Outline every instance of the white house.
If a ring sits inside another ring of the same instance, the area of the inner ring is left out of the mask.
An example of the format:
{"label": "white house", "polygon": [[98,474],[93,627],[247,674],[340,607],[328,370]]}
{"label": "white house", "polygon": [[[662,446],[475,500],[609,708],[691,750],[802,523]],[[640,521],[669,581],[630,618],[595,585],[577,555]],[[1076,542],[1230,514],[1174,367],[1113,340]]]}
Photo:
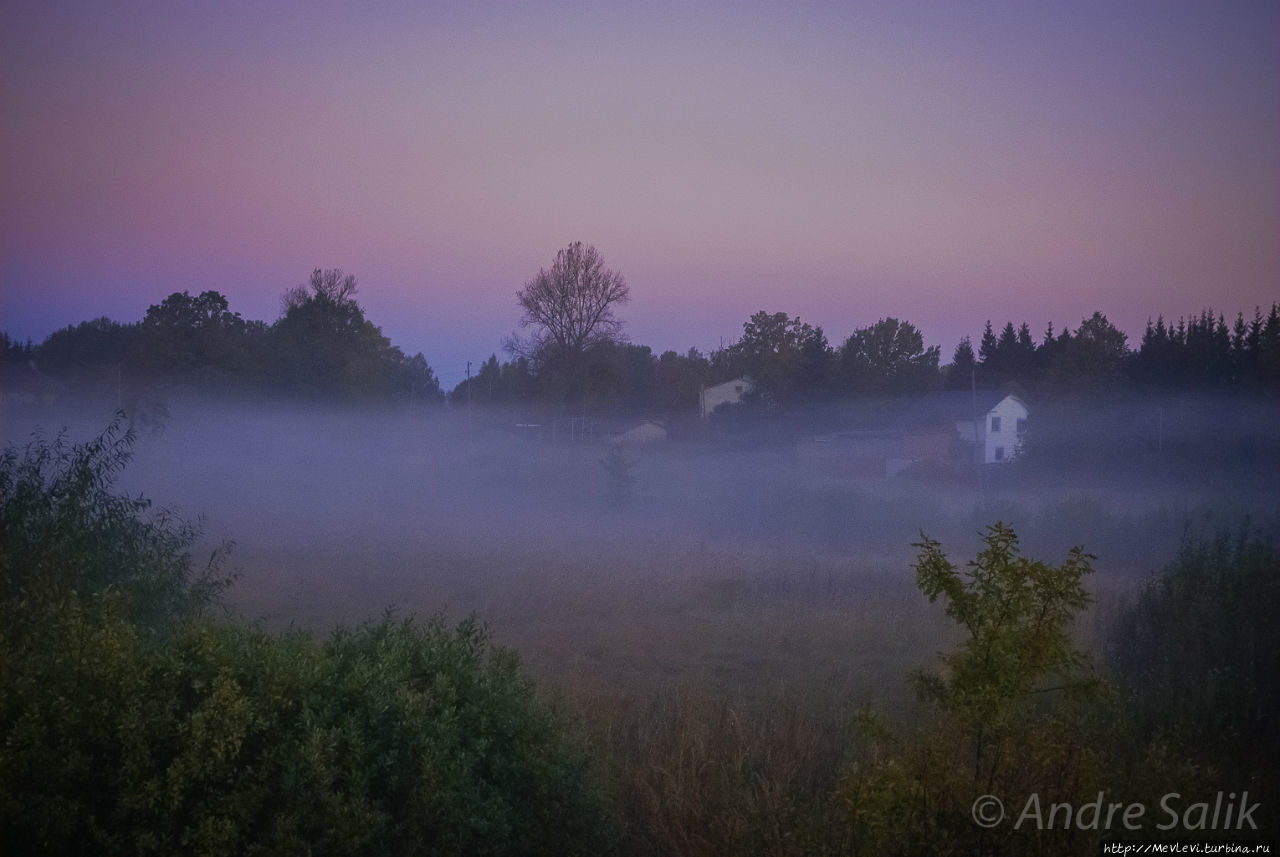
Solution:
{"label": "white house", "polygon": [[1028,430],[1029,411],[1025,403],[1015,395],[1009,394],[987,410],[983,420],[984,435],[983,452],[984,463],[1007,463],[1019,455]]}
{"label": "white house", "polygon": [[752,382],[748,377],[744,376],[714,386],[703,388],[700,393],[700,410],[703,418],[708,417],[720,404],[735,404],[741,401],[743,395],[752,389]]}
{"label": "white house", "polygon": [[974,458],[986,464],[1007,463],[1015,459],[1020,452],[1028,430],[1029,409],[1018,396],[998,391],[949,391],[930,393],[918,400],[900,416],[897,422],[900,428],[915,430],[932,427],[946,427],[954,429],[962,442],[972,448],[976,442]]}

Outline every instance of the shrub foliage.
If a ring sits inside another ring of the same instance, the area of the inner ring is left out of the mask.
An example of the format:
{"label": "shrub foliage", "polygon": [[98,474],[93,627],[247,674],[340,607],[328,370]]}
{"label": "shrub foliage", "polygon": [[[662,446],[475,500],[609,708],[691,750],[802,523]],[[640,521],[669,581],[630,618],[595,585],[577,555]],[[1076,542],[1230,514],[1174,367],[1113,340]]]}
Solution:
{"label": "shrub foliage", "polygon": [[0,605],[0,852],[16,854],[595,854],[608,847],[605,811],[582,752],[560,715],[538,695],[513,654],[494,645],[474,620],[449,629],[440,616],[423,622],[385,617],[319,640],[302,632],[274,635],[201,612],[217,592],[219,556],[194,574],[188,552],[199,530],[166,514],[147,519],[147,501],[111,495],[111,477],[124,465],[132,437],[115,426],[87,445],[33,441],[22,457],[10,449],[0,469],[3,590]]}
{"label": "shrub foliage", "polygon": [[126,603],[129,618],[150,629],[194,615],[214,601],[230,582],[223,565],[231,544],[220,545],[202,566],[195,566],[191,552],[201,529],[166,510],[154,510],[148,499],[114,494],[111,481],[128,464],[136,434],[123,428],[124,414],[120,414],[101,435],[85,443],[71,444],[63,433],[49,443],[37,434],[23,451],[8,446],[0,460],[0,595],[6,602],[57,599],[60,594],[113,592]]}
{"label": "shrub foliage", "polygon": [[990,830],[974,822],[973,802],[987,793],[1013,799],[1038,791],[1072,801],[1103,782],[1104,749],[1078,702],[1101,699],[1105,692],[1088,656],[1075,647],[1069,633],[1075,615],[1089,603],[1083,580],[1092,571],[1091,556],[1073,547],[1063,565],[1055,566],[1022,556],[1014,530],[997,522],[984,534],[985,547],[964,571],[954,567],[937,542],[923,536],[916,565],[918,587],[932,601],[940,597],[964,636],[957,649],[941,656],[941,672],[915,672],[911,681],[930,711],[924,723],[914,730],[892,730],[869,714],[862,719],[863,746],[839,793],[848,813],[853,852],[863,854],[983,853],[987,854],[1076,853],[1083,846],[1068,834],[1044,843],[1035,838],[1036,831],[1016,831],[1008,823]]}

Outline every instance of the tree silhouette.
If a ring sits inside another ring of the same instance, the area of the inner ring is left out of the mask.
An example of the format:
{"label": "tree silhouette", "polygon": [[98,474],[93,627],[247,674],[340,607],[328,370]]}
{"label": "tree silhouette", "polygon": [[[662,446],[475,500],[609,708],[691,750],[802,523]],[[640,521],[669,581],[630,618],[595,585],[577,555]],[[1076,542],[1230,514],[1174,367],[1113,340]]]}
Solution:
{"label": "tree silhouette", "polygon": [[877,394],[907,394],[925,391],[936,384],[940,349],[936,346],[925,349],[922,334],[913,324],[892,318],[885,318],[872,325],[855,331],[840,349],[840,360],[843,373],[853,392]]}
{"label": "tree silhouette", "polygon": [[970,338],[966,336],[961,339],[954,352],[951,364],[947,371],[945,388],[949,390],[958,390],[969,389],[973,382],[976,369],[976,359]]}
{"label": "tree silhouette", "polygon": [[606,268],[603,257],[594,246],[576,242],[559,251],[551,269],[541,269],[516,295],[523,312],[519,326],[533,329],[527,340],[514,336],[507,342],[510,350],[529,359],[539,374],[559,376],[570,394],[580,394],[585,355],[601,343],[622,341],[622,322],[615,314],[616,307],[629,301],[629,288],[622,274]]}

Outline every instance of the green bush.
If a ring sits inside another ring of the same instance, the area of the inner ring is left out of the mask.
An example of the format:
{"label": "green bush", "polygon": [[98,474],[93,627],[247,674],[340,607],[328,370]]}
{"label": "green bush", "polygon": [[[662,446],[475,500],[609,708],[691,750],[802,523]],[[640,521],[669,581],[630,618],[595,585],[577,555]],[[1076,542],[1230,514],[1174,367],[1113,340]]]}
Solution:
{"label": "green bush", "polygon": [[318,640],[302,632],[275,635],[200,613],[216,592],[205,575],[192,573],[187,550],[197,531],[168,517],[146,519],[147,501],[112,496],[110,479],[126,459],[131,436],[113,429],[83,447],[34,441],[22,458],[8,450],[0,474],[0,570],[0,854],[424,854],[481,855],[595,854],[608,849],[608,819],[583,752],[556,710],[538,695],[513,654],[493,645],[474,620],[448,630],[440,617],[421,622],[385,618]]}
{"label": "green bush", "polygon": [[951,853],[1016,854],[1075,854],[1087,847],[1071,833],[1041,841],[1036,830],[1015,830],[1008,824],[989,830],[975,823],[971,809],[978,796],[991,794],[1011,801],[1035,792],[1081,804],[1105,782],[1106,754],[1089,718],[1091,704],[1106,696],[1106,686],[1095,676],[1090,658],[1073,645],[1069,632],[1075,616],[1090,602],[1082,580],[1092,571],[1090,554],[1073,547],[1063,565],[1057,567],[1022,556],[1014,530],[998,522],[984,536],[985,547],[964,571],[956,568],[933,539],[921,539],[916,567],[918,588],[932,601],[941,597],[963,637],[958,647],[941,657],[941,671],[913,673],[912,682],[929,711],[916,729],[891,729],[869,714],[860,721],[863,743],[837,795],[846,812],[854,854],[899,855]]}
{"label": "green bush", "polygon": [[158,647],[139,636],[112,598],[85,605],[70,601],[56,619],[59,640],[16,659],[10,636],[0,631],[0,770],[0,843],[6,853],[204,854],[593,854],[604,847],[605,816],[579,749],[554,711],[539,700],[513,655],[492,645],[471,621],[447,631],[439,619],[423,622],[384,620],[337,632],[322,643],[301,632],[277,636],[223,622],[189,622]]}
{"label": "green bush", "polygon": [[222,566],[231,545],[221,545],[200,568],[194,565],[190,550],[200,534],[199,526],[182,520],[168,510],[153,510],[148,499],[113,494],[111,481],[128,464],[135,436],[132,430],[122,430],[123,413],[97,438],[82,444],[70,444],[62,433],[51,443],[37,435],[22,452],[9,445],[0,459],[0,599],[28,601],[57,597],[61,590],[91,594],[113,590],[124,600],[131,619],[152,630],[174,620],[190,617],[215,600],[230,581]]}

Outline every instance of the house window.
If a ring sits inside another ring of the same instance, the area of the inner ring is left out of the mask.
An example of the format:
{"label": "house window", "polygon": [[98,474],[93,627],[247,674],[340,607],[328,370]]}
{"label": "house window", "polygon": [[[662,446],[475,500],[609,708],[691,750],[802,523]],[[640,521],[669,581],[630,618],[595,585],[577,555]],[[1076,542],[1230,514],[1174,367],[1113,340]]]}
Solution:
{"label": "house window", "polygon": [[1003,461],[1005,457],[1005,451],[1004,447],[998,446],[994,448],[994,457],[996,461]]}
{"label": "house window", "polygon": [[999,433],[1001,430],[1001,417],[997,416],[992,416],[990,420],[991,425],[990,430],[993,433]]}
{"label": "house window", "polygon": [[1016,431],[1019,435],[1027,433],[1027,418],[1018,418],[1016,424]]}
{"label": "house window", "polygon": [[735,393],[739,395],[743,393],[744,389],[743,385],[736,385],[734,389],[735,389]]}

